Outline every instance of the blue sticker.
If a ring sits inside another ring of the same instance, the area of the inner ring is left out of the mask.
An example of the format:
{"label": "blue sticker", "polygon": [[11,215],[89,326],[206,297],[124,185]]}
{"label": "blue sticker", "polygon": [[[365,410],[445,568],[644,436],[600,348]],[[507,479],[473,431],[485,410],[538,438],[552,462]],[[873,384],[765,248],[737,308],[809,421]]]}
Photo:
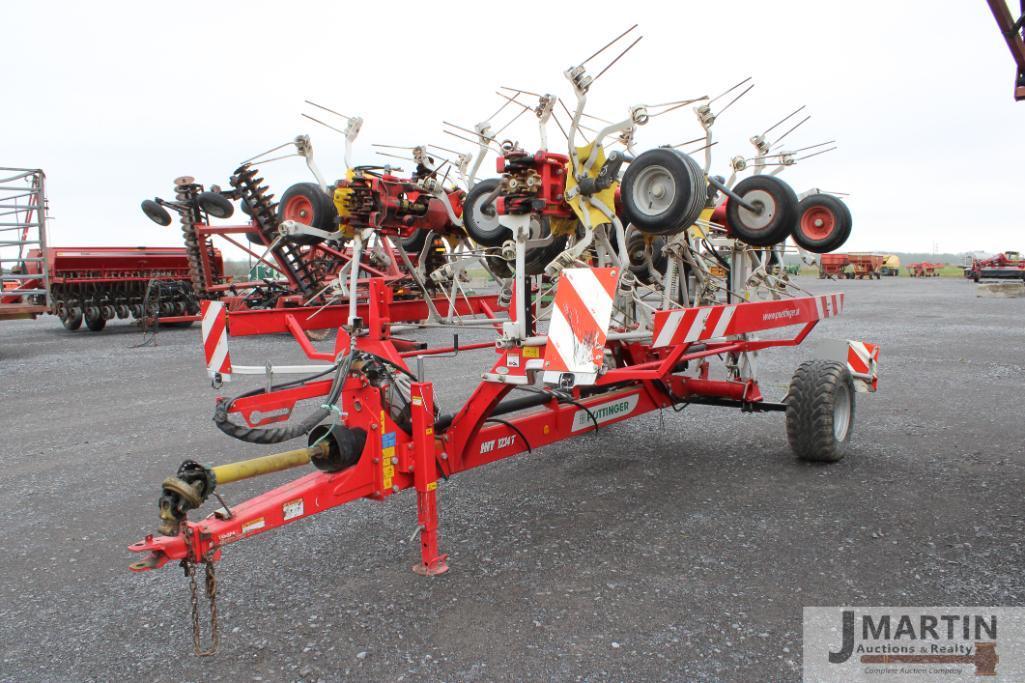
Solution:
{"label": "blue sticker", "polygon": [[396,442],[396,432],[390,432],[382,435],[382,447],[386,448],[395,446]]}

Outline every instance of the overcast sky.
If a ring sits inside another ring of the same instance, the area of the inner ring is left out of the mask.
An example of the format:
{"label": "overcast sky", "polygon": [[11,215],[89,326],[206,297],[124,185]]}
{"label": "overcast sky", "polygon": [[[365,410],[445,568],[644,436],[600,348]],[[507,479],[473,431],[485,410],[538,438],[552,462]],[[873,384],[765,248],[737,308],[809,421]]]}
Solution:
{"label": "overcast sky", "polygon": [[[728,175],[727,162],[735,153],[750,156],[749,138],[803,103],[813,118],[787,139],[794,147],[836,138],[839,150],[804,162],[782,174],[799,192],[812,187],[848,192],[855,227],[846,249],[940,251],[1025,249],[1021,202],[1025,165],[1025,104],[1012,101],[1013,62],[984,0],[929,2],[734,1],[657,3],[455,2],[410,5],[378,2],[40,2],[6,3],[2,11],[3,101],[0,107],[0,166],[39,167],[47,172],[53,245],[179,245],[178,231],[153,225],[139,212],[139,202],[150,195],[170,196],[174,177],[189,174],[206,184],[223,183],[241,160],[306,132],[312,136],[319,163],[330,180],[342,176],[342,137],[300,117],[306,98],[366,120],[354,154],[356,163],[382,162],[369,143],[463,145],[440,132],[442,118],[469,126],[491,114],[501,102],[493,92],[499,84],[571,96],[561,73],[634,22],[645,39],[593,86],[589,113],[621,119],[629,105],[716,94],[749,75],[757,86],[717,122],[713,171]],[[658,119],[638,132],[639,149],[692,139],[701,131],[688,107]],[[291,159],[264,168],[278,195],[291,183],[310,179],[301,160]],[[508,131],[528,147],[537,145],[536,130],[525,117]],[[564,148],[560,133],[552,131],[552,148]]]}

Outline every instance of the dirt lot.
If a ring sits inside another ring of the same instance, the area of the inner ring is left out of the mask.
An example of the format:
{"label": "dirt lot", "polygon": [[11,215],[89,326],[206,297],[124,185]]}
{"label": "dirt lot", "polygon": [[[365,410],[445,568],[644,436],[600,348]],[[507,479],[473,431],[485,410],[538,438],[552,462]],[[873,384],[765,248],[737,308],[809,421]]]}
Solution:
{"label": "dirt lot", "polygon": [[[976,299],[971,283],[949,279],[830,282],[802,278],[812,291],[847,291],[846,313],[819,326],[812,339],[857,337],[882,344],[881,392],[859,397],[853,454],[835,466],[810,466],[791,457],[780,414],[748,415],[705,406],[646,416],[455,478],[439,487],[443,546],[450,554],[451,572],[432,580],[413,575],[415,504],[409,491],[383,504],[362,501],[226,549],[220,568],[222,651],[211,659],[192,656],[186,579],[173,565],[144,575],[130,574],[127,546],[155,528],[158,485],[186,457],[216,464],[273,450],[233,443],[210,424],[213,392],[204,379],[197,329],[161,331],[156,347],[132,348],[141,338],[129,325],[113,324],[103,334],[65,332],[54,318],[0,324],[0,370],[5,394],[0,499],[7,520],[0,529],[0,632],[2,681],[419,680],[798,680],[801,674],[801,607],[823,605],[1025,605],[1025,408],[1025,300]],[[429,364],[430,379],[442,380],[446,408],[468,393],[483,357]],[[779,399],[796,364],[816,353],[812,340],[800,348],[763,354],[766,395]],[[239,339],[235,358],[252,361],[297,359],[289,338]],[[273,479],[224,489],[230,503],[270,486]]]}

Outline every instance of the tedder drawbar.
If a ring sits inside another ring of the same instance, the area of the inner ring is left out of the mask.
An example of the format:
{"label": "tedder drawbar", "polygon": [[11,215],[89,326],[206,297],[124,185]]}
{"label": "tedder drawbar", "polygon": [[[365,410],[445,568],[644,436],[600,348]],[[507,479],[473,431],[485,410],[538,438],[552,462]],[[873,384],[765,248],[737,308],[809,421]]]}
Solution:
{"label": "tedder drawbar", "polygon": [[[762,174],[768,157],[760,152],[749,177],[736,181],[743,165],[733,160],[730,180],[710,174],[709,167],[671,146],[635,151],[635,132],[665,105],[632,105],[626,118],[584,137],[580,124],[593,78],[582,63],[564,72],[577,102],[565,129],[568,155],[548,153],[544,128],[557,100],[541,95],[542,150],[528,154],[515,144],[504,145],[496,168],[501,177],[460,199],[468,237],[507,255],[512,294],[482,311],[466,298],[450,299],[441,315],[477,316],[465,324],[495,331],[492,341],[434,347],[393,336],[393,322],[430,319],[432,302],[396,296],[387,277],[369,277],[366,298],[323,305],[234,310],[222,300],[203,301],[202,336],[208,373],[216,388],[245,374],[263,377],[263,386],[216,402],[213,421],[227,436],[256,445],[303,440],[304,447],[216,467],[188,459],[161,486],[158,533],[129,546],[143,557],[130,568],[144,572],[178,560],[190,578],[194,644],[197,654],[212,654],[218,643],[215,563],[228,545],[359,499],[385,500],[406,489],[415,490],[421,553],[414,570],[427,576],[445,573],[448,561],[439,541],[439,482],[464,471],[658,410],[700,404],[751,412],[784,411],[788,441],[798,458],[832,462],[845,456],[853,426],[856,392],[876,389],[878,347],[859,341],[834,342],[828,359],[801,363],[782,402],[766,400],[758,380],[758,357],[766,348],[799,346],[819,322],[843,312],[844,294],[813,294],[798,287],[781,266],[785,240],[792,236],[802,249],[822,253],[839,247],[850,232],[850,214],[841,201],[816,193],[809,208],[830,220],[804,221],[796,193],[773,172]],[[425,358],[458,352],[484,355],[480,382],[457,410],[442,414],[424,370]],[[241,365],[228,353],[229,336],[290,333],[310,360],[307,365]],[[246,501],[228,504],[223,497],[232,482],[286,469],[313,466],[305,475]],[[201,647],[196,577],[198,565],[205,565],[212,631],[210,647]],[[710,146],[713,97],[668,103],[670,109],[694,102]],[[329,328],[338,331],[331,351],[315,348],[308,333]],[[188,518],[213,496],[220,506],[201,520]],[[606,143],[626,148],[606,153]],[[351,177],[337,187],[351,189]]]}

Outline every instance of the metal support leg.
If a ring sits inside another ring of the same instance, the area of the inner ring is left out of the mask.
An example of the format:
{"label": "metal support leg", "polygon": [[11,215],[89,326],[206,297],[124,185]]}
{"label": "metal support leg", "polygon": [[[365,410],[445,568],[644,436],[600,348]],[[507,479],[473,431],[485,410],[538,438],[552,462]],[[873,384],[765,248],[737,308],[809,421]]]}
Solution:
{"label": "metal support leg", "polygon": [[411,410],[414,450],[414,485],[417,492],[418,514],[422,558],[421,562],[413,567],[414,572],[427,576],[440,575],[448,570],[447,555],[439,553],[438,544],[437,485],[437,466],[434,430],[433,393],[432,384],[416,382],[411,385]]}

